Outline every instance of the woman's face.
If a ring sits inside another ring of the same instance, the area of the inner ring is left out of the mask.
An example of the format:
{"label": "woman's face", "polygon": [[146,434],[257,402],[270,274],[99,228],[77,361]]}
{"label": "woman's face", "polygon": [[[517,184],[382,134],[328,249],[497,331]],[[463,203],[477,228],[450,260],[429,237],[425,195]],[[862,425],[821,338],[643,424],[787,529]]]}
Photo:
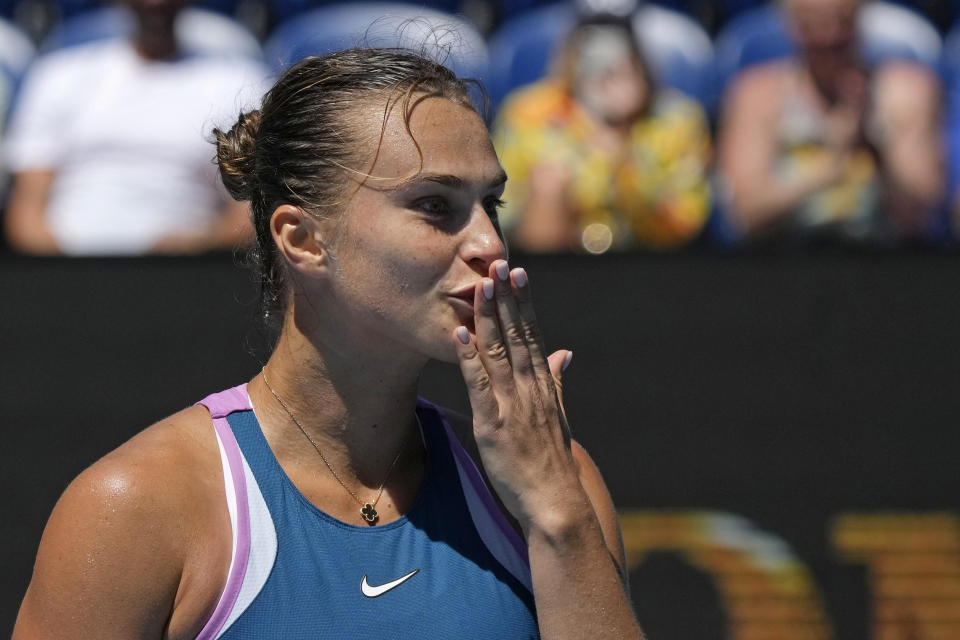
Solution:
{"label": "woman's face", "polygon": [[857,15],[860,4],[860,0],[789,0],[786,6],[793,26],[794,34],[799,46],[807,56],[824,57],[847,55],[855,51],[857,31]]}
{"label": "woman's face", "polygon": [[378,141],[383,123],[383,104],[371,109],[365,122],[370,141],[369,159],[359,166],[370,168],[370,177],[349,183],[345,190],[349,197],[329,248],[332,300],[323,302],[338,310],[340,338],[357,341],[356,346],[422,354],[426,357],[454,361],[455,355],[451,342],[452,329],[462,324],[472,329],[474,288],[494,260],[505,257],[505,248],[496,219],[496,211],[506,178],[494,151],[486,128],[475,112],[446,99],[429,97],[413,107],[409,133],[404,122],[402,100],[389,114],[378,150]]}
{"label": "woman's face", "polygon": [[573,89],[576,99],[600,121],[615,126],[628,125],[639,115],[648,99],[649,88],[633,52],[628,34],[617,28],[603,27],[589,27],[581,37],[574,64]]}

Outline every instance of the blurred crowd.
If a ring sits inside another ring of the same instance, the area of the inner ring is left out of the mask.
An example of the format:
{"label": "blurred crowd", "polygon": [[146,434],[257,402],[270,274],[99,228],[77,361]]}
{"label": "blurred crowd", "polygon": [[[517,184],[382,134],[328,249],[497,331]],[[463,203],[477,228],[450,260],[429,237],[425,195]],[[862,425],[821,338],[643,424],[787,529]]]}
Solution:
{"label": "blurred crowd", "polygon": [[600,253],[638,249],[667,250],[696,244],[720,246],[849,244],[888,248],[909,245],[954,245],[960,237],[960,84],[959,2],[892,2],[864,0],[676,1],[580,0],[565,2],[454,0],[414,4],[280,0],[125,0],[110,6],[90,0],[0,0],[0,92],[4,238],[9,249],[30,254],[113,255],[192,253],[240,246],[250,232],[246,206],[229,200],[215,174],[210,132],[256,104],[274,73],[300,58],[355,44],[430,47],[460,74],[478,78],[484,85],[495,146],[510,178],[499,222],[513,247],[530,252]]}

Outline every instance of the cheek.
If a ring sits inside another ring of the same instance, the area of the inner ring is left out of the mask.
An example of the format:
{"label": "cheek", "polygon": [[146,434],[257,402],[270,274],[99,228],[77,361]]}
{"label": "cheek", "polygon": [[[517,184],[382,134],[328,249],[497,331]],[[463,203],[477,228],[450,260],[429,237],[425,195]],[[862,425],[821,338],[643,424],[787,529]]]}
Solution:
{"label": "cheek", "polygon": [[[448,267],[438,254],[437,243],[422,237],[416,230],[406,229],[404,234],[386,234],[382,232],[360,233],[353,236],[354,240],[341,249],[338,259],[338,272],[343,286],[351,292],[351,297],[361,300],[363,305],[378,312],[378,315],[389,316],[415,310],[415,306],[407,305],[418,297],[431,292]],[[399,302],[406,303],[398,309]]]}

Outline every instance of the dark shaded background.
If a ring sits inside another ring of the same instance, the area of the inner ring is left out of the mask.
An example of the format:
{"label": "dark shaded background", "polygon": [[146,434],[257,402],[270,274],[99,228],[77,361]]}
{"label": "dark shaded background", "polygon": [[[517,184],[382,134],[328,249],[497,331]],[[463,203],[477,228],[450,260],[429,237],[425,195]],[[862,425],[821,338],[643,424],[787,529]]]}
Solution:
{"label": "dark shaded background", "polygon": [[[870,599],[862,567],[841,564],[828,546],[828,522],[835,512],[881,509],[960,511],[960,474],[957,467],[960,364],[960,262],[954,254],[860,253],[832,250],[802,254],[764,254],[514,258],[529,269],[548,346],[573,348],[576,356],[567,377],[567,403],[575,435],[594,455],[620,509],[713,509],[741,515],[784,539],[813,571],[838,639],[869,637]],[[0,257],[0,413],[4,438],[0,461],[0,479],[5,515],[0,521],[3,586],[0,629],[10,629],[27,582],[43,523],[62,489],[83,468],[145,426],[215,391],[248,379],[258,371],[264,352],[251,277],[226,255],[190,259],[37,260]],[[694,571],[676,555],[654,554],[632,578],[638,610],[651,638],[723,638],[723,619],[708,577]],[[423,377],[424,395],[461,410],[468,409],[457,370],[434,364]]]}

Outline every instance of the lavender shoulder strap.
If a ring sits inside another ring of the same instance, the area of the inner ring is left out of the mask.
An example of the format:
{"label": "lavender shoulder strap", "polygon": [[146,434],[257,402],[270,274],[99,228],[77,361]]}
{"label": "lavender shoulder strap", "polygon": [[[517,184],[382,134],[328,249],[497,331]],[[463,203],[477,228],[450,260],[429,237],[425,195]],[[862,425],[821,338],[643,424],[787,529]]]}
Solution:
{"label": "lavender shoulder strap", "polygon": [[[225,417],[231,413],[251,409],[245,383],[209,396],[198,402],[209,410],[221,449],[221,455],[224,465],[225,484],[228,488],[228,506],[236,505],[231,514],[233,522],[233,554],[226,584],[214,612],[197,636],[197,640],[211,640],[217,637],[234,608],[243,584],[250,556],[251,540],[249,506],[243,460],[238,443]],[[229,495],[229,489],[232,484],[233,496]]]}

